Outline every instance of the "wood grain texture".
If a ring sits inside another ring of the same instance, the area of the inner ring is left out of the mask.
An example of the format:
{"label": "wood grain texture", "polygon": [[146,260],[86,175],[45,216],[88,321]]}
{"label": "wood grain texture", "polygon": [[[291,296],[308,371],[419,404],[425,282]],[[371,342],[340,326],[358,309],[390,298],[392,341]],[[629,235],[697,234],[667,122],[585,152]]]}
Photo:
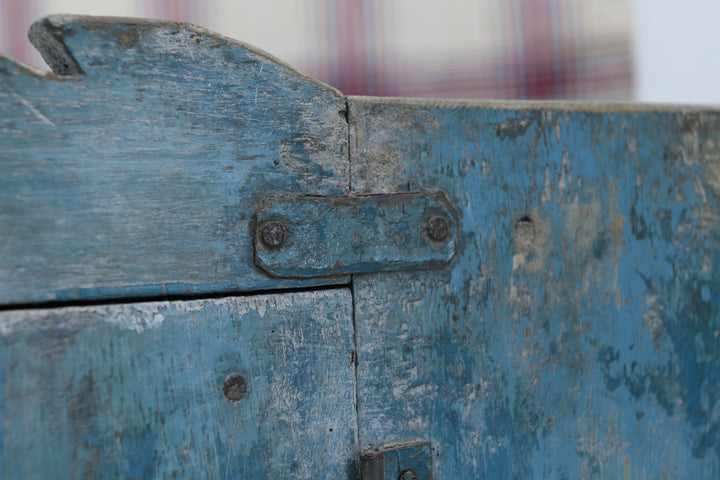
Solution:
{"label": "wood grain texture", "polygon": [[358,349],[358,408],[361,447],[365,450],[390,442],[426,440],[433,444],[435,479],[720,478],[720,264],[720,112],[649,108],[509,103],[499,105],[350,97],[352,184],[355,195],[436,190],[446,191],[460,214],[460,246],[454,262],[446,271],[355,275],[353,280]]}
{"label": "wood grain texture", "polygon": [[[204,300],[0,312],[0,475],[8,479],[53,478],[210,478],[214,479],[257,478],[356,478],[357,456],[351,306],[349,289]],[[246,398],[234,403],[224,398],[223,383],[233,373],[247,380]]]}
{"label": "wood grain texture", "polygon": [[332,88],[303,75],[257,49],[190,25],[139,20],[57,16],[42,20],[31,28],[31,37],[59,76],[38,72],[0,56],[0,304],[39,301],[252,290],[346,282],[346,278],[307,281],[275,280],[253,266],[249,217],[263,197],[270,194],[342,195],[348,192],[347,128],[344,97]]}

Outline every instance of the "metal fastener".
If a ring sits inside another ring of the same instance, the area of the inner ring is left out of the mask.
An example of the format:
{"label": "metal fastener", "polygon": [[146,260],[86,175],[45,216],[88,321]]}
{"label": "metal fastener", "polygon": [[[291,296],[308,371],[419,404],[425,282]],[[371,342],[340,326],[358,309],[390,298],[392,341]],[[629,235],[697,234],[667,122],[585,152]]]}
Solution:
{"label": "metal fastener", "polygon": [[284,227],[280,223],[276,222],[268,222],[263,228],[261,233],[261,237],[262,241],[266,246],[274,248],[278,247],[282,245],[284,241]]}
{"label": "metal fastener", "polygon": [[228,400],[234,403],[241,401],[246,396],[247,390],[247,382],[245,378],[237,374],[231,374],[225,381],[223,385],[223,394]]}
{"label": "metal fastener", "polygon": [[418,480],[417,474],[411,469],[409,468],[410,469],[403,470],[399,475],[397,480]]}
{"label": "metal fastener", "polygon": [[428,222],[426,228],[428,234],[431,239],[438,242],[442,242],[446,240],[448,236],[449,232],[449,226],[446,219],[442,217],[437,216],[431,218]]}

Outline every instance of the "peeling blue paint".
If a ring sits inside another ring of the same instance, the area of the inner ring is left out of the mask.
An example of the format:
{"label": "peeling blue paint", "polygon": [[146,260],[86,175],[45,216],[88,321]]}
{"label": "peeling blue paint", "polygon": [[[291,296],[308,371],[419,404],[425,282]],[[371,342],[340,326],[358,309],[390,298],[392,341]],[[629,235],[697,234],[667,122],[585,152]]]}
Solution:
{"label": "peeling blue paint", "polygon": [[436,478],[717,478],[720,474],[720,450],[718,420],[720,305],[714,291],[720,292],[720,114],[703,110],[666,112],[619,108],[577,109],[573,106],[460,105],[404,100],[350,98],[352,184],[355,195],[436,189],[448,192],[460,215],[461,239],[456,262],[443,272],[356,275],[353,282],[358,330],[358,395],[361,446],[423,437],[437,446]]}

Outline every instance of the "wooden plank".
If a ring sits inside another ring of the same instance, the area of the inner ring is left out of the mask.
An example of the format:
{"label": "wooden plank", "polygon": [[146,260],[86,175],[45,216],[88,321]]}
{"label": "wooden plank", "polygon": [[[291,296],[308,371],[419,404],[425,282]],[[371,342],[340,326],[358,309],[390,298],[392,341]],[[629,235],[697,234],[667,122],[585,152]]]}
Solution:
{"label": "wooden plank", "polygon": [[347,278],[300,281],[273,279],[253,266],[249,217],[263,197],[272,194],[343,195],[348,188],[347,128],[344,97],[333,88],[302,75],[264,52],[200,28],[176,23],[125,19],[55,16],[36,23],[30,36],[59,76],[35,71],[0,56],[0,303],[237,291],[347,282]]}
{"label": "wooden plank", "polygon": [[507,103],[440,102],[350,97],[352,184],[355,195],[436,190],[446,192],[460,215],[460,245],[454,262],[446,271],[355,275],[353,280],[358,346],[358,395],[360,440],[363,450],[387,443],[424,439],[434,444],[434,478],[472,479],[639,478],[720,478],[720,234],[720,113],[710,110],[677,108]]}
{"label": "wooden plank", "polygon": [[[163,302],[0,312],[0,452],[0,477],[5,478],[355,478],[357,453],[353,357],[354,350],[350,292],[346,288],[308,292],[177,302]],[[244,399],[228,401],[242,396],[242,385],[224,385],[233,374],[245,378]]]}

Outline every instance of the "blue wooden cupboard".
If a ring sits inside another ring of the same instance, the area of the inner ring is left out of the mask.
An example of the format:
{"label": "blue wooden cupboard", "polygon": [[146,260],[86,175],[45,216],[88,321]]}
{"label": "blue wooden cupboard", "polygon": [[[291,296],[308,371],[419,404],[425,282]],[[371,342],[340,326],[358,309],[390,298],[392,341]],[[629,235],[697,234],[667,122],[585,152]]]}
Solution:
{"label": "blue wooden cupboard", "polygon": [[713,108],[596,103],[448,101],[346,96],[255,48],[191,25],[133,19],[51,16],[34,23],[29,35],[53,70],[47,74],[0,56],[0,478],[311,478],[381,480],[446,479],[720,479],[720,111]]}

